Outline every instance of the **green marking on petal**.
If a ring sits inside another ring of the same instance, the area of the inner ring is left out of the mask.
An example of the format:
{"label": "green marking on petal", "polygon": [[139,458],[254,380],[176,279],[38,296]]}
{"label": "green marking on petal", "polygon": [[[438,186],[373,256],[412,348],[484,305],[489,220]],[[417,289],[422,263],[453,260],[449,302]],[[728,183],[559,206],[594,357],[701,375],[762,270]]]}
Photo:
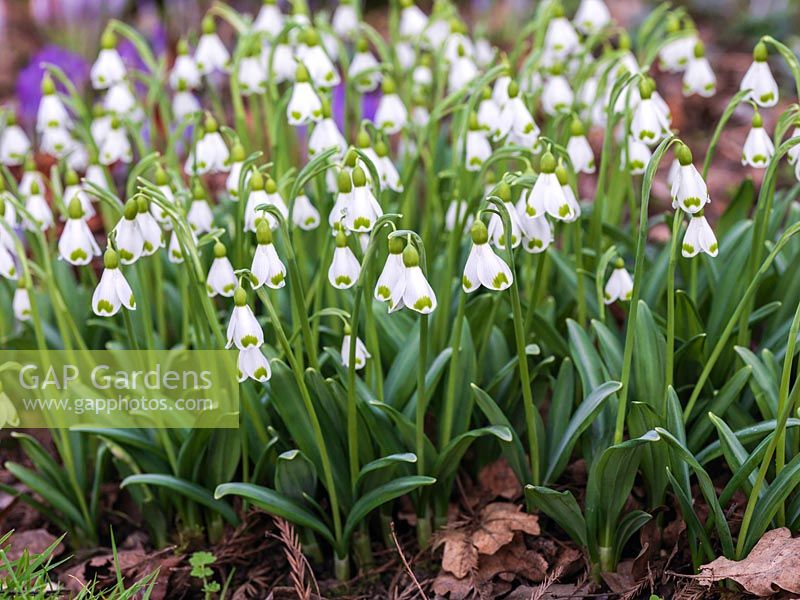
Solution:
{"label": "green marking on petal", "polygon": [[143,247],[145,251],[149,253],[150,252],[153,250],[153,246],[150,242],[146,241],[145,241]]}
{"label": "green marking on petal", "polygon": [[483,162],[483,160],[478,157],[472,157],[469,162],[470,166],[480,166]]}
{"label": "green marking on petal", "polygon": [[433,304],[431,299],[427,296],[423,296],[417,299],[413,305],[413,308],[416,310],[421,311],[426,308],[432,308]]}
{"label": "green marking on petal", "polygon": [[775,98],[774,94],[771,92],[769,92],[760,96],[759,95],[759,100],[764,103],[771,101]]}
{"label": "green marking on petal", "polygon": [[284,281],[285,278],[283,273],[277,273],[277,274],[270,278],[270,282],[274,285],[277,285]]}
{"label": "green marking on petal", "polygon": [[628,291],[625,295],[623,299],[626,300],[630,300],[632,296],[632,291]]}
{"label": "green marking on petal", "polygon": [[335,282],[337,286],[340,285],[350,285],[352,281],[352,280],[349,276],[345,275],[340,275],[335,278]]}
{"label": "green marking on petal", "polygon": [[638,160],[632,160],[630,164],[631,169],[637,169],[635,170],[643,169],[645,166],[643,162]]}
{"label": "green marking on petal", "polygon": [[684,200],[684,204],[688,207],[695,206],[701,207],[701,201],[699,198],[695,197],[689,197]]}
{"label": "green marking on petal", "polygon": [[569,206],[566,204],[563,205],[558,208],[558,213],[562,218],[568,216],[570,212]]}
{"label": "green marking on petal", "polygon": [[257,369],[254,373],[254,377],[255,379],[259,379],[266,378],[268,375],[265,367],[262,366]]}
{"label": "green marking on petal", "polygon": [[293,118],[293,119],[298,120],[301,118],[302,114],[298,111],[293,111],[292,110],[291,115]]}
{"label": "green marking on petal", "polygon": [[647,130],[642,130],[640,133],[640,140],[644,141],[646,139],[655,139],[656,136],[655,132],[654,132]]}
{"label": "green marking on petal", "polygon": [[134,259],[134,255],[130,252],[124,249],[120,249],[118,250],[120,258],[124,260],[129,261]]}
{"label": "green marking on petal", "polygon": [[224,286],[223,289],[224,292],[228,292],[232,291],[236,288],[236,284],[231,283]]}
{"label": "green marking on petal", "polygon": [[693,254],[695,250],[693,246],[692,245],[687,243],[683,243],[682,246],[683,251],[687,253]]}
{"label": "green marking on petal", "polygon": [[100,313],[105,312],[109,314],[114,313],[114,308],[112,304],[108,300],[100,299],[97,305],[97,312]]}
{"label": "green marking on petal", "polygon": [[605,292],[604,293],[604,298],[607,300],[611,300],[611,295],[609,293]]}
{"label": "green marking on petal", "polygon": [[247,347],[251,345],[256,346],[258,345],[258,341],[256,337],[252,335],[246,335],[242,337],[241,342],[244,347]]}
{"label": "green marking on petal", "polygon": [[462,283],[465,288],[471,288],[473,287],[473,283],[464,275],[463,277],[462,275]]}
{"label": "green marking on petal", "polygon": [[718,245],[715,241],[709,248],[709,251],[712,253],[716,253],[718,249]]}
{"label": "green marking on petal", "polygon": [[501,288],[505,284],[509,283],[507,275],[501,271],[496,274],[492,281],[493,286],[496,288]]}
{"label": "green marking on petal", "polygon": [[388,299],[387,300],[391,297],[391,293],[388,287],[384,285],[379,285],[377,291],[377,295],[384,299]]}
{"label": "green marking on petal", "polygon": [[363,216],[359,216],[354,221],[353,228],[356,229],[362,229],[360,228],[370,229],[372,225],[372,221],[368,218]]}

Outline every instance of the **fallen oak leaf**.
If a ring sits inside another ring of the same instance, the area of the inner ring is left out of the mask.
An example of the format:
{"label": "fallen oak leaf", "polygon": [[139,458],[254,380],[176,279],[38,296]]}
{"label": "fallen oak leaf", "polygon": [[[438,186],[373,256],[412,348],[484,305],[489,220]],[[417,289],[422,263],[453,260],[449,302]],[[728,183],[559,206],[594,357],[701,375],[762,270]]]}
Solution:
{"label": "fallen oak leaf", "polygon": [[701,567],[697,580],[707,586],[726,579],[732,579],[751,594],[763,597],[772,595],[782,590],[794,594],[800,594],[800,538],[792,538],[789,528],[779,528],[765,533],[745,559],[738,561],[734,561],[721,557]]}
{"label": "fallen oak leaf", "polygon": [[515,532],[519,531],[533,535],[539,535],[540,531],[538,517],[521,511],[521,507],[515,504],[498,502],[487,505],[481,512],[480,519],[480,527],[472,534],[472,542],[480,554],[491,555],[513,540]]}
{"label": "fallen oak leaf", "polygon": [[444,546],[442,562],[442,568],[446,571],[453,574],[457,578],[463,578],[476,569],[478,565],[478,552],[467,533],[464,530],[455,529],[445,531],[441,539]]}

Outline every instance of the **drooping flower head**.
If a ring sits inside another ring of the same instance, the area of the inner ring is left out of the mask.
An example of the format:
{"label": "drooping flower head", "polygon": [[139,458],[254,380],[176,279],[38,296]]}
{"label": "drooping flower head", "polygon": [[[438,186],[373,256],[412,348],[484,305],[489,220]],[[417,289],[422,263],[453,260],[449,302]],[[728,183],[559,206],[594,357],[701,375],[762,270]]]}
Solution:
{"label": "drooping flower head", "polygon": [[254,290],[265,284],[272,289],[279,289],[285,286],[286,269],[279,257],[272,240],[272,232],[268,223],[265,219],[259,219],[256,230],[257,246],[251,267]]}
{"label": "drooping flower head", "polygon": [[604,290],[604,298],[606,304],[611,304],[617,300],[622,301],[630,300],[633,290],[633,280],[631,276],[625,268],[624,262],[621,258],[617,258],[614,269],[608,280]]}
{"label": "drooping flower head", "polygon": [[755,110],[751,123],[752,126],[745,140],[742,152],[742,165],[748,165],[754,168],[765,168],[775,151],[773,142],[763,127],[763,120],[758,110]]}
{"label": "drooping flower head", "polygon": [[84,218],[84,212],[80,200],[73,197],[68,206],[68,218],[58,243],[59,257],[72,265],[88,265],[94,257],[100,255],[101,251]]}
{"label": "drooping flower head", "polygon": [[759,42],[753,50],[753,62],[748,69],[743,78],[740,85],[740,90],[751,90],[747,98],[762,107],[771,107],[776,105],[779,99],[778,85],[773,76],[767,61],[768,51],[765,43]]}
{"label": "drooping flower head", "polygon": [[214,245],[214,259],[208,273],[206,280],[206,286],[208,294],[211,297],[218,295],[229,297],[233,296],[237,283],[237,279],[232,265],[227,256],[227,251],[225,245],[218,241]]}
{"label": "drooping flower head", "polygon": [[473,244],[466,262],[462,279],[462,289],[468,293],[475,291],[482,285],[488,289],[499,291],[507,289],[512,284],[513,276],[508,265],[493,251],[488,242],[489,236],[487,227],[480,219],[476,219],[471,228],[471,236]]}
{"label": "drooping flower head", "polygon": [[123,307],[128,310],[136,310],[136,305],[132,290],[119,268],[120,263],[118,253],[112,249],[107,249],[104,255],[104,270],[92,298],[92,309],[97,316],[114,316]]}

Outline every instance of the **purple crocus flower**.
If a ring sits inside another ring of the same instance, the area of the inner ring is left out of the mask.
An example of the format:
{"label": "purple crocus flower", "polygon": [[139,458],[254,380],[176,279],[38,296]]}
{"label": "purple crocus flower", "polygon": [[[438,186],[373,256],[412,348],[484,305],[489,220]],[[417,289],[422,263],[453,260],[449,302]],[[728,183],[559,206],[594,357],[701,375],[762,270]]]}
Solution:
{"label": "purple crocus flower", "polygon": [[[33,125],[41,96],[40,85],[45,70],[43,64],[48,63],[58,66],[72,82],[80,92],[88,83],[90,66],[84,58],[77,54],[56,45],[47,45],[32,56],[27,66],[19,73],[16,83],[16,93],[20,106],[20,118],[28,127]],[[59,83],[59,89],[63,90]]]}

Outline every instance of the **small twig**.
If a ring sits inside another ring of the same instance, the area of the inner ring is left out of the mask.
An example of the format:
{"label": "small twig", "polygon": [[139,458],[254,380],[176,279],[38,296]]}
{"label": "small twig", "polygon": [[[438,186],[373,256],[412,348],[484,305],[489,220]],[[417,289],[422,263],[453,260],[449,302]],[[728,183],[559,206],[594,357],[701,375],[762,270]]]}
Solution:
{"label": "small twig", "polygon": [[403,564],[407,572],[424,600],[428,600],[428,599],[423,589],[418,581],[404,555],[396,535],[394,523],[390,521],[391,535]]}

